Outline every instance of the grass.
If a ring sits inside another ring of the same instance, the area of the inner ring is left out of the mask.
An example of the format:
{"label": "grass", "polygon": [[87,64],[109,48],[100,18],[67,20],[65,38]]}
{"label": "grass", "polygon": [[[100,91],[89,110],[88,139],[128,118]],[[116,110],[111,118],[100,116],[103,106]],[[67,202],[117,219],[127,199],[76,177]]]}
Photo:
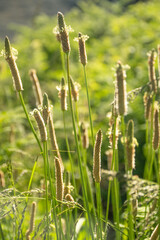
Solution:
{"label": "grass", "polygon": [[[14,84],[21,87],[16,89],[21,104],[28,123],[28,128],[33,135],[38,148],[40,157],[36,157],[34,152],[31,152],[36,160],[33,164],[32,169],[27,171],[29,181],[25,191],[20,190],[20,182],[15,180],[14,169],[15,165],[10,161],[4,163],[5,174],[9,175],[9,183],[5,186],[5,181],[4,173],[0,170],[0,207],[1,211],[0,216],[1,221],[0,226],[0,233],[1,239],[55,239],[59,240],[68,239],[123,239],[127,239],[131,240],[136,239],[150,239],[160,220],[159,212],[160,206],[159,187],[160,189],[160,161],[159,130],[158,133],[158,145],[157,149],[153,148],[153,136],[155,136],[154,102],[159,101],[158,97],[160,92],[159,86],[157,86],[157,92],[153,89],[151,80],[148,81],[150,86],[148,93],[152,99],[150,109],[150,118],[146,120],[146,166],[144,170],[144,180],[133,174],[133,169],[129,168],[128,160],[137,161],[134,155],[136,145],[134,137],[131,142],[126,131],[126,125],[127,111],[122,112],[126,105],[130,105],[126,101],[127,93],[125,87],[126,69],[119,61],[116,67],[116,78],[115,97],[111,111],[110,126],[110,146],[106,147],[112,149],[112,160],[111,169],[105,170],[105,177],[101,178],[101,169],[98,169],[98,164],[101,168],[101,143],[94,151],[94,146],[96,146],[94,137],[93,120],[90,100],[95,96],[90,96],[87,78],[87,61],[82,61],[86,58],[85,41],[81,42],[80,57],[83,68],[84,79],[86,91],[86,98],[88,114],[88,120],[90,123],[90,139],[91,143],[89,149],[83,149],[82,139],[79,120],[81,121],[79,113],[78,102],[73,103],[72,89],[70,75],[72,68],[70,68],[70,56],[72,52],[69,45],[69,33],[64,21],[64,15],[58,12],[59,22],[59,32],[61,39],[62,46],[61,50],[62,72],[66,78],[68,89],[68,97],[69,101],[68,112],[63,111],[63,123],[62,134],[64,135],[66,142],[68,161],[64,163],[61,157],[62,149],[58,149],[57,139],[60,137],[54,133],[52,139],[56,145],[55,149],[51,147],[50,138],[46,139],[44,134],[48,134],[49,130],[42,117],[40,125],[37,120],[39,130],[35,129],[35,124],[31,118],[22,94],[21,84]],[[19,72],[16,62],[15,57],[8,38],[5,39],[5,49],[3,53],[8,62],[12,73],[13,81],[21,81]],[[63,177],[69,170],[71,174],[71,180],[65,181],[65,187],[69,187],[64,196],[64,182]],[[92,175],[92,169],[90,158],[98,161],[97,170],[97,174],[94,168],[94,177]],[[154,60],[150,65],[150,75],[154,73]],[[68,119],[73,124],[68,135]],[[119,162],[118,154],[123,154],[123,163]],[[39,168],[42,185],[38,182],[40,178],[36,175]],[[43,106],[39,106],[38,110],[40,117],[43,110]],[[73,131],[74,139],[71,143],[69,140]],[[55,168],[53,158],[55,158],[56,164],[56,178],[54,172]],[[138,96],[143,97],[144,91],[139,91]],[[20,160],[16,154],[16,160],[20,165]],[[158,78],[153,80],[155,85],[158,81]],[[104,193],[103,185],[105,185],[106,195]],[[120,128],[118,125],[119,119],[121,119]],[[49,122],[54,120],[49,116]],[[102,180],[94,182],[97,178]],[[71,149],[75,149],[73,155]],[[36,203],[36,211],[33,209]],[[106,144],[103,139],[103,146]],[[123,90],[120,88],[124,84]],[[140,89],[145,89],[143,85]],[[128,149],[133,150],[128,153]],[[21,179],[26,176],[22,175]],[[8,228],[9,225],[13,227]],[[130,142],[129,146],[126,145]],[[24,158],[28,161],[27,157]]]}

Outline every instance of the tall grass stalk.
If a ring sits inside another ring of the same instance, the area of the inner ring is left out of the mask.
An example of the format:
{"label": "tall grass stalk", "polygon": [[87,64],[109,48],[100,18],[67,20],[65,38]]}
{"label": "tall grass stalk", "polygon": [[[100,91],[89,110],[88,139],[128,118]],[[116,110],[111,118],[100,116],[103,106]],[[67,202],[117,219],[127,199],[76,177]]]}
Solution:
{"label": "tall grass stalk", "polygon": [[47,239],[49,240],[49,214],[48,216],[49,212],[48,197],[48,179],[47,175],[48,169],[47,164],[48,166],[47,161],[47,153],[48,155],[47,150],[47,141],[44,141],[43,144],[43,154],[44,158],[43,156],[44,162],[44,171],[45,181],[45,185],[46,201],[46,211],[47,227]]}
{"label": "tall grass stalk", "polygon": [[103,232],[102,219],[101,221],[102,217],[102,207],[101,198],[101,194],[100,183],[95,183],[96,190],[96,194],[97,208],[98,224],[98,231],[97,229],[98,237],[97,235],[98,239],[104,240],[103,239]]}
{"label": "tall grass stalk", "polygon": [[70,161],[71,171],[73,184],[75,192],[75,196],[77,197],[77,190],[75,181],[74,172],[74,165],[72,157],[70,152],[70,148],[67,135],[66,127],[65,112],[64,110],[63,113],[63,121],[64,127],[65,137],[67,149],[68,156]]}
{"label": "tall grass stalk", "polygon": [[82,155],[83,164],[84,168],[84,177],[87,181],[87,190],[88,198],[91,203],[91,204],[93,211],[93,215],[96,216],[95,203],[94,205],[93,192],[91,186],[91,181],[90,181],[87,169],[88,169],[87,166],[86,157],[87,153],[85,148],[84,150],[82,144],[81,132],[79,124],[79,114],[78,109],[77,102],[75,102],[75,111],[77,123],[80,142],[80,148]]}
{"label": "tall grass stalk", "polygon": [[[113,133],[113,140],[112,147],[113,151],[112,160],[111,169],[114,170],[115,166],[115,152],[116,136],[116,129],[117,123],[116,125],[117,119],[115,116],[114,126]],[[110,196],[111,188],[112,180],[109,179],[108,191],[107,195],[107,199],[106,214],[106,226],[108,223],[108,216],[109,212]]]}
{"label": "tall grass stalk", "polygon": [[148,142],[149,138],[149,121],[150,120],[146,119],[146,138],[145,136],[146,142],[146,160],[144,170],[144,178],[148,177],[147,176],[147,172],[149,167],[149,140]]}
{"label": "tall grass stalk", "polygon": [[41,151],[42,154],[43,150],[39,139],[37,135],[31,122],[26,108],[24,101],[23,96],[21,91],[18,92],[20,100],[22,106],[27,119],[32,132],[36,140]]}
{"label": "tall grass stalk", "polygon": [[[132,204],[130,192],[130,189],[127,189],[127,202],[128,218],[128,232],[129,240],[134,240],[133,221]],[[127,174],[128,178],[131,177],[132,177],[132,170],[129,170],[128,172],[127,152],[126,154],[126,142],[125,125],[124,116],[121,116],[122,132],[123,136],[124,152],[124,159],[125,167],[125,171]]]}
{"label": "tall grass stalk", "polygon": [[89,209],[88,199],[87,196],[86,187],[85,183],[84,176],[82,168],[82,164],[80,152],[78,141],[78,138],[76,130],[75,118],[73,110],[72,100],[71,89],[70,77],[69,60],[69,53],[66,53],[66,57],[67,75],[68,84],[69,96],[70,107],[72,118],[72,120],[74,133],[76,145],[78,157],[78,159],[80,174],[82,183],[82,187],[84,199],[87,212],[87,215],[89,223],[89,229],[91,234],[92,240],[94,240],[94,235],[93,230],[92,221]]}
{"label": "tall grass stalk", "polygon": [[154,111],[155,95],[153,97],[152,106],[151,115],[151,119],[150,134],[150,148],[149,163],[149,170],[147,176],[147,178],[149,181],[152,175],[154,156],[153,145],[152,141],[153,139],[153,125]]}
{"label": "tall grass stalk", "polygon": [[86,90],[87,98],[88,105],[89,117],[90,123],[91,135],[93,147],[94,147],[94,136],[93,127],[92,116],[91,111],[90,100],[88,88],[88,84],[87,80],[86,69],[85,65],[83,65],[84,77]]}

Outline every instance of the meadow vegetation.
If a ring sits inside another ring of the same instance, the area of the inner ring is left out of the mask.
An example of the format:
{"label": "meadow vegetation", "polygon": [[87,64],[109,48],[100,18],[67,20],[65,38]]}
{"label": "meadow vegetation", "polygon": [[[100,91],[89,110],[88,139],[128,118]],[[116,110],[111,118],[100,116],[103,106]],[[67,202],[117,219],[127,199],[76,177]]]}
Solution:
{"label": "meadow vegetation", "polygon": [[42,15],[34,19],[32,28],[24,26],[10,26],[16,31],[15,42],[6,37],[4,41],[0,41],[1,52],[0,71],[1,88],[0,93],[0,102],[1,106],[0,121],[0,233],[1,239],[100,239],[143,239],[159,240],[160,230],[160,130],[159,124],[160,78],[160,18],[159,13],[160,3],[156,1],[139,2],[132,4],[128,1],[110,3],[109,1],[81,1],[78,6],[65,16],[60,12],[53,18]]}

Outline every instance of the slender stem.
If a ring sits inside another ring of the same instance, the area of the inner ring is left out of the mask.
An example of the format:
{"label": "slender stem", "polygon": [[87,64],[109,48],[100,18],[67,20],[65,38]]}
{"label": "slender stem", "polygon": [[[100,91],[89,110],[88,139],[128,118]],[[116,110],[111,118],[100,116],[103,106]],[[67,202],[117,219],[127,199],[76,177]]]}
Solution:
{"label": "slender stem", "polygon": [[82,164],[80,152],[78,141],[78,137],[77,135],[75,122],[75,118],[73,110],[72,102],[71,89],[70,77],[69,66],[69,53],[66,54],[67,60],[67,77],[68,81],[69,97],[70,107],[71,111],[73,127],[75,139],[77,151],[78,156],[78,160],[80,173],[82,183],[83,197],[84,195],[85,204],[87,212],[87,214],[89,222],[89,227],[92,239],[93,240],[94,240],[94,237],[92,223],[90,214],[88,201],[87,199],[86,188],[84,178],[82,167]]}
{"label": "slender stem", "polygon": [[144,178],[146,178],[148,173],[147,173],[149,166],[149,140],[148,142],[149,136],[149,122],[147,118],[146,121],[146,161],[144,169]]}
{"label": "slender stem", "polygon": [[46,210],[47,226],[47,239],[49,240],[49,222],[48,207],[48,189],[47,174],[47,143],[45,140],[43,143],[43,148],[44,164],[44,170],[45,180],[45,184],[46,200]]}
{"label": "slender stem", "polygon": [[151,117],[151,121],[150,136],[150,148],[149,163],[149,170],[148,174],[147,179],[150,180],[152,173],[153,162],[154,158],[154,154],[152,141],[153,137],[153,124],[154,112],[154,108],[155,96],[154,94],[152,104]]}
{"label": "slender stem", "polygon": [[31,129],[38,144],[41,151],[42,153],[43,150],[39,139],[38,138],[38,137],[30,120],[29,117],[26,107],[24,101],[23,96],[21,91],[19,92],[17,93],[19,93],[19,97],[24,111],[29,124]]}
{"label": "slender stem", "polygon": [[55,224],[56,233],[57,239],[59,239],[58,226],[56,214],[57,211],[55,205],[56,205],[55,194],[55,190],[52,183],[51,173],[49,161],[48,156],[48,147],[46,143],[46,151],[47,155],[46,153],[47,166],[47,170],[49,178],[51,192],[52,202],[52,213]]}
{"label": "slender stem", "polygon": [[101,205],[102,207],[101,200],[101,196],[100,183],[95,183],[96,188],[96,192],[97,206],[98,223],[99,226],[98,231],[97,231],[100,236],[100,238],[101,240],[103,239],[102,234],[102,223],[101,219],[102,211]]}
{"label": "slender stem", "polygon": [[65,134],[65,138],[66,142],[67,150],[70,162],[71,168],[72,177],[74,189],[75,189],[75,194],[77,197],[77,191],[75,182],[74,171],[74,166],[72,157],[70,152],[70,148],[67,135],[66,128],[65,113],[63,110],[63,121]]}
{"label": "slender stem", "polygon": [[93,146],[94,146],[94,140],[93,127],[92,116],[91,112],[90,99],[89,95],[88,86],[86,72],[86,68],[87,67],[83,66],[84,73],[84,77],[86,90],[88,104],[89,116],[90,122],[91,134]]}
{"label": "slender stem", "polygon": [[77,104],[77,102],[75,102],[75,109],[77,124],[78,128],[79,132],[78,130],[79,135],[80,149],[82,153],[82,157],[84,168],[84,176],[86,180],[87,178],[87,190],[88,198],[90,201],[93,209],[93,213],[95,217],[96,215],[95,205],[94,203],[93,196],[93,192],[91,186],[90,180],[88,175],[87,166],[86,157],[86,153],[85,149],[83,149],[81,134],[81,132],[79,124],[79,114]]}

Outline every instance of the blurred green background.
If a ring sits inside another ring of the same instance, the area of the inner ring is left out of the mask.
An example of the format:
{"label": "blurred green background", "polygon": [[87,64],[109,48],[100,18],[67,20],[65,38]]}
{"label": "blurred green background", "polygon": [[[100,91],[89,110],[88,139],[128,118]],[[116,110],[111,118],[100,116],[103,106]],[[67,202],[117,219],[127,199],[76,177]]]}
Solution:
{"label": "blurred green background", "polygon": [[[90,37],[86,43],[88,59],[87,71],[94,125],[94,135],[101,126],[104,136],[102,154],[102,167],[107,168],[105,152],[109,147],[107,134],[108,128],[108,119],[106,116],[111,109],[111,105],[114,95],[114,82],[115,78],[113,69],[119,59],[124,65],[128,64],[131,68],[127,72],[127,91],[130,91],[147,83],[148,79],[147,52],[154,48],[160,43],[160,16],[159,12],[160,6],[160,2],[156,0],[150,1],[133,1],[129,0],[115,1],[99,0],[91,1],[81,1],[65,15],[66,24],[71,26],[74,30],[70,35],[71,51],[70,55],[71,67],[71,75],[75,81],[81,84],[80,97],[78,104],[80,115],[80,121],[84,121],[89,122],[88,116],[86,95],[85,93],[82,67],[79,61],[78,50],[78,43],[73,40],[81,32]],[[53,33],[53,29],[57,24],[56,16],[50,17],[43,14],[34,19],[32,27],[16,25],[12,25],[12,29],[15,33],[14,38],[11,40],[12,46],[18,50],[18,57],[17,64],[19,68],[24,87],[24,98],[30,112],[36,107],[35,100],[30,79],[28,73],[31,68],[36,69],[43,92],[47,92],[53,105],[53,113],[57,137],[60,150],[66,150],[63,127],[61,108],[56,87],[60,82],[63,73],[61,63],[60,48],[55,36]],[[24,181],[28,181],[33,164],[38,152],[38,148],[30,131],[21,107],[12,85],[11,75],[8,66],[2,56],[0,62],[0,142],[1,146],[0,151],[0,166],[6,173],[6,161],[12,161],[16,181],[20,180],[19,187],[25,187]],[[143,97],[141,93],[134,101],[128,104],[128,113],[125,120],[133,119],[135,124],[135,136],[139,142],[139,146],[136,150],[136,167],[134,173],[142,177],[145,155],[144,147],[145,145],[145,125],[143,101]],[[68,113],[67,118],[67,129],[72,150],[75,150],[74,137],[72,133],[71,117]],[[88,151],[88,159],[90,168],[92,164],[92,146]],[[61,153],[67,169],[69,168],[67,154]],[[37,173],[34,178],[38,181],[41,174]],[[0,43],[0,49],[4,48],[3,39]],[[156,73],[158,74],[156,60]],[[122,153],[119,158],[123,158]],[[40,161],[39,166],[43,165]],[[43,170],[39,170],[43,174]]]}

